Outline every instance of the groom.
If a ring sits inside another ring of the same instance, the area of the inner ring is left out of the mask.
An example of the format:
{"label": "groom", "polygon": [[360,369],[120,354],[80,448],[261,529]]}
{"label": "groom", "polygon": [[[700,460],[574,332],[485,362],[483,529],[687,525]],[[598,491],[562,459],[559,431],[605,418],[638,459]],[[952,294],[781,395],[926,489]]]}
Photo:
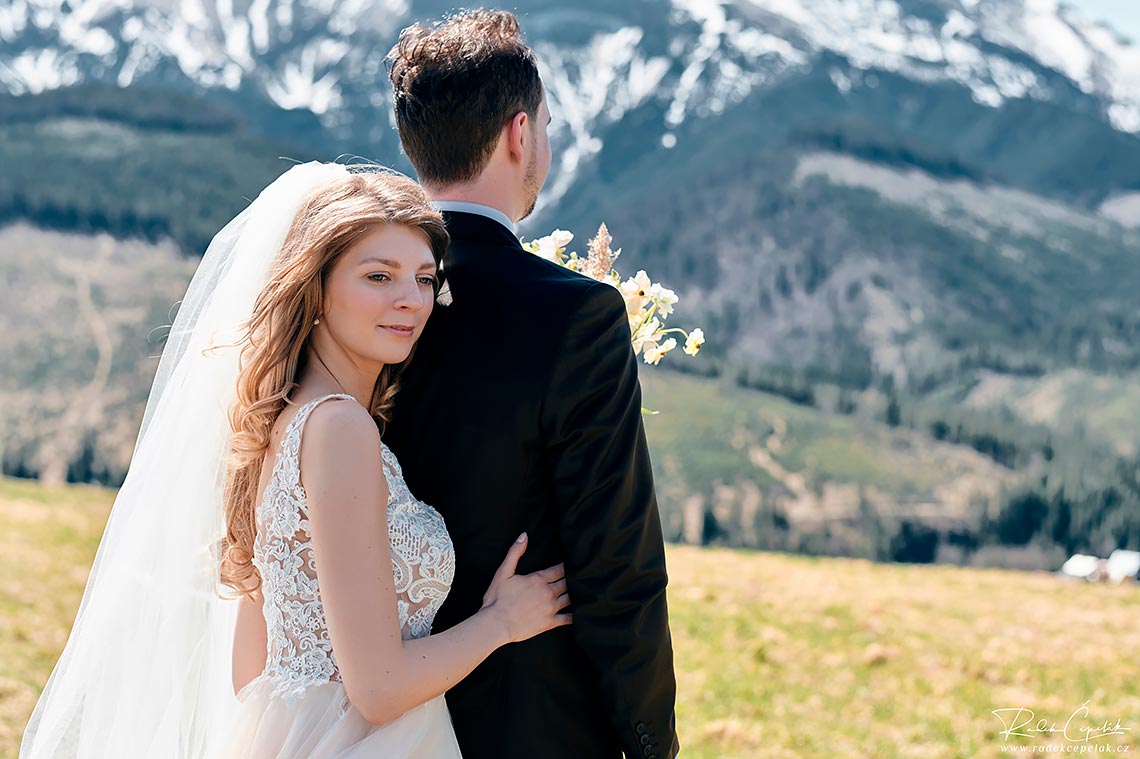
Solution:
{"label": "groom", "polygon": [[640,390],[624,302],[616,289],[570,272],[522,250],[513,225],[531,213],[550,166],[549,110],[533,53],[523,42],[514,14],[473,10],[429,28],[417,25],[404,30],[389,57],[398,130],[405,152],[444,216],[452,241],[443,266],[452,304],[435,309],[403,379],[385,439],[399,457],[410,489],[443,514],[456,547],[455,583],[434,624],[436,633],[475,613],[506,549],[524,529],[530,537],[520,574],[564,562],[574,624],[501,649],[447,693],[448,705],[465,759],[621,759],[674,759],[678,751],[674,714],[675,684],[665,591],[667,581],[663,542],[642,418]]}

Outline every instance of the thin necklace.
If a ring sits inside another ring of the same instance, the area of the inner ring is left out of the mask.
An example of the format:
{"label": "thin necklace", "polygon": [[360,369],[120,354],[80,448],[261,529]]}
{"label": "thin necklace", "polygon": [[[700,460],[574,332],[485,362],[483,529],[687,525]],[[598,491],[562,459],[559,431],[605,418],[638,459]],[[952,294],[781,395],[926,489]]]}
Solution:
{"label": "thin necklace", "polygon": [[351,394],[346,391],[343,386],[321,358],[315,349],[313,354],[329,375],[340,388],[343,394]]}

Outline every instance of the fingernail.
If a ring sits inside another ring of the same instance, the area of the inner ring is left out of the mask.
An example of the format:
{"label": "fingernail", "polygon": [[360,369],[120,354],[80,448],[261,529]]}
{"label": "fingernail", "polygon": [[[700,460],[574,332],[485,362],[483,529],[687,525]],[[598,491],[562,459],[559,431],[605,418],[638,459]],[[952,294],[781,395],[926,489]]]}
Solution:
{"label": "fingernail", "polygon": [[528,534],[524,531],[525,532],[521,533],[516,542],[519,543],[523,543],[526,539]]}

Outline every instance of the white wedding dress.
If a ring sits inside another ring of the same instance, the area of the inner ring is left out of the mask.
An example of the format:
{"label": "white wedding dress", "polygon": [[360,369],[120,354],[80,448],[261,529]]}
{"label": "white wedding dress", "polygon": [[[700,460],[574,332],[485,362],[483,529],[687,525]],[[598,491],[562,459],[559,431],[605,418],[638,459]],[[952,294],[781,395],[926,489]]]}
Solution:
{"label": "white wedding dress", "polygon": [[[337,394],[316,399],[302,406],[288,423],[270,480],[257,510],[257,533],[253,561],[261,576],[268,641],[266,669],[238,693],[238,710],[221,756],[225,759],[459,759],[460,753],[443,696],[439,696],[381,727],[370,724],[349,702],[329,636],[320,597],[319,568],[312,551],[305,491],[299,481],[299,453],[305,421],[317,405],[332,398],[354,399],[351,395]],[[381,443],[383,465],[390,492],[386,509],[401,632],[404,640],[430,635],[431,625],[450,588],[455,566],[453,545],[440,514],[410,494],[394,454]]]}

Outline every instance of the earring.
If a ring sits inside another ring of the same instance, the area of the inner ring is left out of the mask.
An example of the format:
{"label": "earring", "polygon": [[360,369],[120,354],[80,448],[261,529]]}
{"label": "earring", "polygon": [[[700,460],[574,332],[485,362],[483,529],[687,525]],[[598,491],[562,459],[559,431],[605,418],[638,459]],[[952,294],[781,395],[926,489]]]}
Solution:
{"label": "earring", "polygon": [[321,319],[317,318],[313,321],[313,325],[315,326],[319,324]]}

